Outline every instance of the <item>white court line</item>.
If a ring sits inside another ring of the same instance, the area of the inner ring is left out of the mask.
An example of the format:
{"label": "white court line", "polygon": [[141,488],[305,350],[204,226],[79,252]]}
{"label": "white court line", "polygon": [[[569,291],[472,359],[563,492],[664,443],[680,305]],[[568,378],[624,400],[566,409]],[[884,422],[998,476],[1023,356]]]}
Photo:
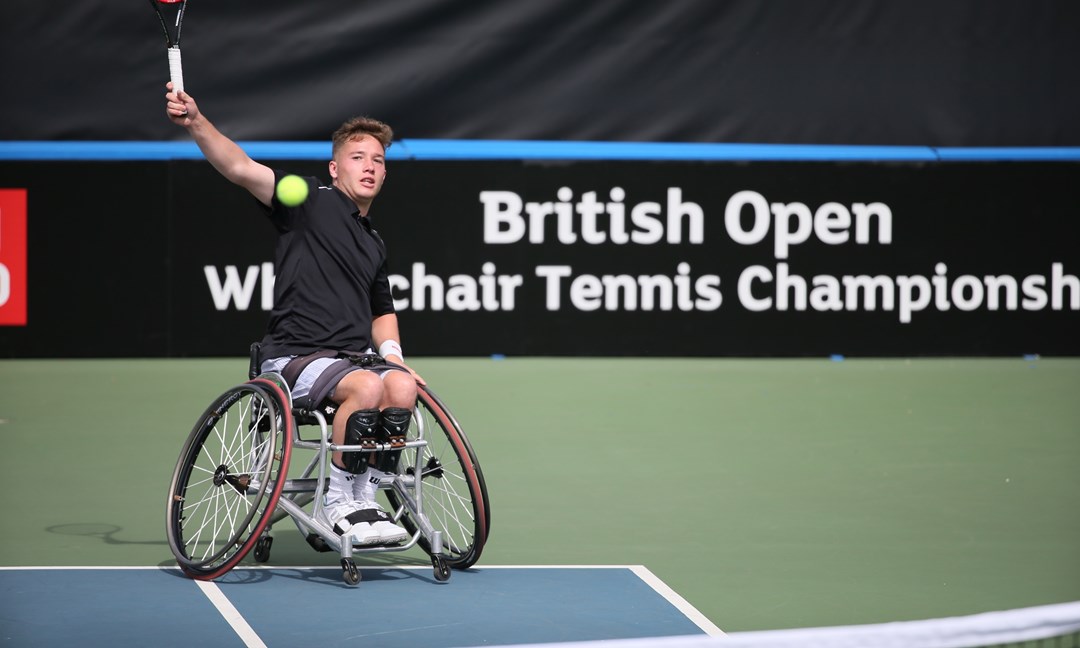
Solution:
{"label": "white court line", "polygon": [[[610,565],[484,565],[471,568],[477,571],[505,569],[626,569],[631,571],[709,636],[727,636],[724,632],[674,590],[643,565]],[[254,639],[254,643],[248,643],[249,646],[266,646],[213,582],[196,581],[206,595],[239,635],[247,641],[244,630]],[[140,566],[0,566],[0,570],[47,570],[52,569],[75,570],[110,569],[143,569],[178,570],[178,567]],[[234,570],[321,570],[334,568],[314,566],[246,565],[234,568]],[[372,566],[367,568],[411,570],[430,570],[431,566],[405,565]],[[234,626],[233,619],[239,624]]]}
{"label": "white court line", "polygon": [[724,632],[684,598],[643,565],[485,565],[474,568],[480,571],[487,569],[511,569],[515,568],[528,569],[627,569],[631,571],[671,604],[709,636],[727,636]]}
{"label": "white court line", "polygon": [[[266,645],[214,582],[194,580],[194,582],[246,645],[250,648],[266,648]],[[115,570],[179,570],[179,567],[139,566],[0,566],[0,570]]]}
{"label": "white court line", "polygon": [[727,636],[724,632],[681,596],[643,565],[627,566],[659,594],[662,596],[707,634],[711,636]]}
{"label": "white court line", "polygon": [[227,598],[214,582],[195,580],[196,584],[202,591],[248,648],[266,648],[266,645]]}

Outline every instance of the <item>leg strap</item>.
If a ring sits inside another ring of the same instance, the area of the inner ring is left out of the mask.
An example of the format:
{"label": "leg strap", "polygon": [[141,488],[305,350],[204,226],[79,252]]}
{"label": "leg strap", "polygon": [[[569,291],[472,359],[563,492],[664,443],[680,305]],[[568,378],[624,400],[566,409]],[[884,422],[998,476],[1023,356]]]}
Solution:
{"label": "leg strap", "polygon": [[321,350],[311,354],[294,358],[283,367],[281,372],[290,389],[294,389],[299,376],[313,361],[324,358],[339,358],[338,362],[333,363],[322,372],[311,387],[307,395],[294,399],[294,406],[301,409],[311,410],[321,406],[344,376],[353,371],[363,369],[389,369],[407,371],[404,367],[387,362],[375,353],[356,353],[331,350]]}
{"label": "leg strap", "polygon": [[282,369],[281,374],[291,389],[293,389],[299,376],[310,363],[321,358],[335,357],[338,352],[330,350],[321,350],[314,353],[303,356],[298,356],[289,361]]}

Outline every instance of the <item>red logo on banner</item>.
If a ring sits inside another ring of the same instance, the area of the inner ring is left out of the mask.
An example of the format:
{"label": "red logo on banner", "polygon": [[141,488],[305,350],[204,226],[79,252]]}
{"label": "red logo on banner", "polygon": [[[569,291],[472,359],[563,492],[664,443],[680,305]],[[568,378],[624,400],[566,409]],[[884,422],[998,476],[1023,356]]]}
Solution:
{"label": "red logo on banner", "polygon": [[23,189],[0,189],[0,325],[26,326],[27,322],[27,191]]}

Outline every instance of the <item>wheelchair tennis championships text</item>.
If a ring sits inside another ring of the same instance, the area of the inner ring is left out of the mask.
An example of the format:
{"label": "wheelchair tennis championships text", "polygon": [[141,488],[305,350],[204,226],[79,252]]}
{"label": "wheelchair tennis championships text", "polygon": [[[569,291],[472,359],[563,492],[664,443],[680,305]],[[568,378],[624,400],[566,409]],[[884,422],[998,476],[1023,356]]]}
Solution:
{"label": "wheelchair tennis championships text", "polygon": [[[996,311],[1080,310],[1080,278],[1065,273],[1064,264],[1051,261],[1048,273],[1018,277],[1007,274],[951,276],[945,262],[935,262],[930,272],[892,276],[881,274],[815,274],[807,277],[792,271],[787,261],[797,246],[814,241],[825,245],[888,246],[893,243],[894,218],[891,208],[882,202],[852,203],[826,202],[814,208],[800,202],[769,202],[763,194],[745,189],[730,196],[724,209],[723,228],[730,242],[746,247],[771,242],[772,263],[748,265],[739,272],[734,286],[739,305],[748,311],[895,311],[900,323],[910,323],[915,313],[925,310]],[[668,187],[664,204],[650,201],[627,205],[625,190],[614,186],[603,201],[591,190],[576,197],[571,189],[563,186],[554,193],[558,201],[528,202],[514,191],[480,191],[483,222],[483,243],[488,246],[676,246],[705,244],[706,214],[700,205],[684,199],[681,188]],[[543,283],[544,307],[549,311],[717,311],[725,304],[720,274],[694,273],[689,262],[671,260],[671,274],[576,274],[571,264],[539,264],[532,269],[531,276]],[[422,262],[413,262],[409,273],[390,275],[398,310],[513,311],[518,307],[518,291],[526,282],[526,274],[499,273],[494,262],[482,261],[477,275],[453,274],[444,279]],[[215,265],[203,269],[217,310],[247,310],[257,290],[263,311],[272,308],[273,264],[248,267],[243,277],[236,266],[225,266],[223,279]],[[711,257],[722,260],[719,250]]]}

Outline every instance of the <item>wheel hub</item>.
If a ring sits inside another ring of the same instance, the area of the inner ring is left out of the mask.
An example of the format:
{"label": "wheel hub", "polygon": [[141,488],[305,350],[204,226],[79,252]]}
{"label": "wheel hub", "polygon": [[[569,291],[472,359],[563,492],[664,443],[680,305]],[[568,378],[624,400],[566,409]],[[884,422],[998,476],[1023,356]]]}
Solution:
{"label": "wheel hub", "polygon": [[443,470],[441,462],[436,457],[431,456],[426,464],[424,471],[424,476],[428,476],[438,478],[442,478],[443,474]]}
{"label": "wheel hub", "polygon": [[226,483],[232,486],[238,492],[245,495],[251,483],[251,476],[246,474],[240,475],[230,474],[227,466],[222,463],[215,471],[213,479],[214,485],[219,487]]}

